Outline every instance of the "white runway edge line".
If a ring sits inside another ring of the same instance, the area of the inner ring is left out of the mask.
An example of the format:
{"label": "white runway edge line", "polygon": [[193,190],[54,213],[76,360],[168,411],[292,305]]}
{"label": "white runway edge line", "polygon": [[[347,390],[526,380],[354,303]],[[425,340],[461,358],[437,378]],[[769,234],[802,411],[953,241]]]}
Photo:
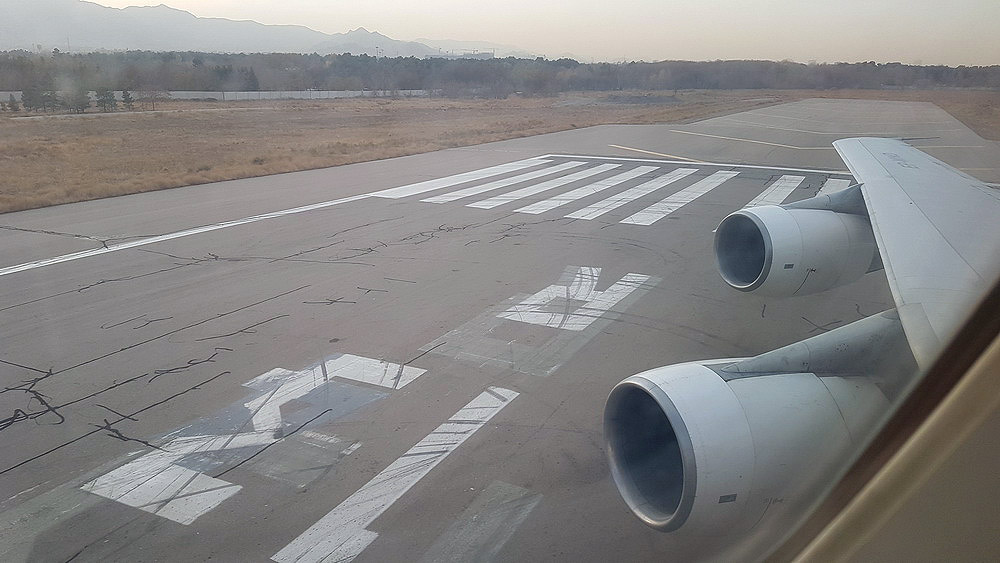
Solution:
{"label": "white runway edge line", "polygon": [[780,205],[789,194],[800,185],[805,178],[803,176],[791,175],[783,175],[747,204],[748,207],[767,205]]}
{"label": "white runway edge line", "polygon": [[412,184],[392,188],[375,192],[369,195],[377,197],[396,199],[416,195],[430,191],[515,171],[530,167],[548,163],[551,161],[537,158],[531,158],[523,160],[504,164],[487,168]]}
{"label": "white runway edge line", "polygon": [[0,269],[0,276],[7,275],[23,271],[75,260],[143,246],[208,232],[255,222],[324,208],[369,198],[372,194],[361,194],[359,195],[258,215],[215,224],[202,226],[175,232],[116,244],[110,244],[101,248],[77,252],[7,267]]}
{"label": "white runway edge line", "polygon": [[353,560],[377,538],[379,534],[364,529],[369,525],[431,470],[514,399],[519,393],[496,387],[491,386],[372,479],[272,557],[278,563],[308,563],[330,561],[345,562]]}
{"label": "white runway edge line", "polygon": [[570,161],[555,166],[542,169],[499,180],[485,184],[471,187],[420,200],[420,201],[434,203],[445,203],[478,194],[545,176],[561,172],[584,165],[587,162],[577,161]]}
{"label": "white runway edge line", "polygon": [[601,164],[601,165],[527,187],[467,205],[469,207],[489,209],[533,195],[580,180],[620,167],[620,164]]}
{"label": "white runway edge line", "polygon": [[697,171],[697,169],[689,168],[678,168],[664,175],[609,197],[601,201],[567,215],[565,217],[588,220],[594,219],[617,208],[681,179]]}
{"label": "white runway edge line", "polygon": [[719,171],[672,195],[621,221],[620,223],[640,225],[651,225],[699,197],[706,194],[726,181],[739,174],[734,171]]}
{"label": "white runway edge line", "polygon": [[515,210],[515,212],[534,214],[539,214],[572,202],[584,197],[595,194],[629,180],[658,169],[658,167],[648,166],[640,166],[633,169],[599,181],[553,197]]}

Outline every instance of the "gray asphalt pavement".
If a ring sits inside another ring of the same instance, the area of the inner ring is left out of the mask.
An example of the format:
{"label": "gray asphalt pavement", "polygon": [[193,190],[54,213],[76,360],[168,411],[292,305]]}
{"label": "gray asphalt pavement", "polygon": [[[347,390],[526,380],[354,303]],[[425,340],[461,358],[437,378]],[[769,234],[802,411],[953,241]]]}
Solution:
{"label": "gray asphalt pavement", "polygon": [[834,328],[892,306],[882,274],[815,296],[777,301],[736,293],[717,277],[711,252],[713,229],[724,216],[767,192],[776,202],[802,199],[851,181],[830,141],[856,135],[927,137],[912,144],[988,182],[1000,182],[1000,150],[930,103],[809,100],[681,125],[597,127],[375,162],[122,197],[0,215],[0,561],[310,561],[354,557],[359,561],[684,560],[711,547],[711,539],[684,539],[652,531],[631,517],[610,480],[602,444],[602,408],[609,389],[624,377],[652,367],[689,360],[752,355]]}

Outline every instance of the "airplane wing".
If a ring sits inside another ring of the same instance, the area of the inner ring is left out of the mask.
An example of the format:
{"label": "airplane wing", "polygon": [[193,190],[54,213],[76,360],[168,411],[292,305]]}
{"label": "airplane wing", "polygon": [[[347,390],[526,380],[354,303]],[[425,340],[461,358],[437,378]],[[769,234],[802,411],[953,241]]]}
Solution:
{"label": "airplane wing", "polygon": [[1000,192],[899,140],[883,138],[849,138],[832,143],[861,186],[873,231],[904,332],[919,366],[926,369],[966,314],[1000,273],[1000,257],[997,253],[1000,242]]}
{"label": "airplane wing", "polygon": [[787,532],[833,482],[839,469],[859,452],[915,376],[927,369],[977,301],[1000,276],[1000,192],[899,140],[876,138],[850,138],[833,143],[860,184],[785,205],[748,206],[725,217],[715,232],[715,256],[722,279],[736,290],[777,298],[805,295],[843,286],[884,267],[896,307],[807,339],[750,358],[707,360],[659,367],[625,378],[610,391],[605,410],[605,442],[612,476],[624,501],[638,518],[657,530],[717,539],[717,559],[754,559],[765,556],[769,544]]}

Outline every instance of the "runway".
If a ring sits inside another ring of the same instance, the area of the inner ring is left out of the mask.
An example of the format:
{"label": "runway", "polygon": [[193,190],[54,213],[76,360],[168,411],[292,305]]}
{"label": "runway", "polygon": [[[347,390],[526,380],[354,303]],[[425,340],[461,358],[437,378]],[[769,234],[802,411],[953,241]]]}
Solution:
{"label": "runway", "polygon": [[686,124],[596,127],[374,162],[113,198],[0,216],[0,452],[0,559],[7,561],[219,560],[223,561],[684,560],[710,550],[710,541],[655,533],[631,517],[609,478],[601,429],[604,399],[614,383],[638,371],[681,361],[757,354],[892,307],[887,285],[879,272],[847,287],[806,298],[771,300],[736,293],[718,279],[712,257],[712,230],[725,215],[747,205],[789,202],[848,186],[852,180],[829,142],[857,135],[898,136],[987,182],[1000,182],[998,145],[982,139],[934,105],[908,102],[809,100]]}

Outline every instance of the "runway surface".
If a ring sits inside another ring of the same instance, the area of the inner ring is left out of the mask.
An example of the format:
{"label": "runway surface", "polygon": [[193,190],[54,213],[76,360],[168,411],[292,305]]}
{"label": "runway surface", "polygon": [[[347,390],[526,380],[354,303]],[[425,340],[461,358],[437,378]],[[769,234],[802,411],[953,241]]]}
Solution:
{"label": "runway surface", "polygon": [[907,137],[928,153],[989,182],[1000,182],[998,145],[982,139],[933,104],[809,99],[684,125],[604,126],[361,164],[164,191],[0,215],[0,452],[0,559],[7,561],[220,561],[683,560],[710,549],[711,539],[685,539],[652,531],[630,516],[609,478],[601,430],[603,402],[614,383],[638,371],[687,360],[753,355],[890,308],[891,298],[881,273],[819,296],[773,301],[730,291],[716,275],[711,250],[713,229],[724,216],[744,205],[789,202],[847,186],[852,180],[829,143],[838,138],[862,135]]}

